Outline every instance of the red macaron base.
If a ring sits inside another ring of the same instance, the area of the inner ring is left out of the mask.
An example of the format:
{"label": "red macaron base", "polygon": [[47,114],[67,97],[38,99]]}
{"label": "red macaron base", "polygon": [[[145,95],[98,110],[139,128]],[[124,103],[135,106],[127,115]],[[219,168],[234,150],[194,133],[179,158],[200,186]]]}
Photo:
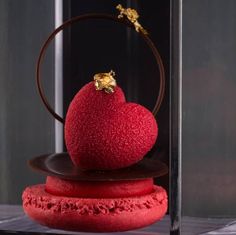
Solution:
{"label": "red macaron base", "polygon": [[53,228],[75,231],[96,232],[110,232],[123,231],[140,228],[151,224],[161,219],[165,214],[167,210],[167,196],[166,192],[162,187],[154,186],[152,192],[148,194],[140,196],[113,198],[83,198],[59,196],[51,195],[45,191],[45,185],[34,185],[26,188],[22,195],[24,211],[29,217],[41,224]]}
{"label": "red macaron base", "polygon": [[153,180],[152,178],[140,180],[132,180],[110,181],[77,181],[65,180],[57,177],[47,176],[45,188],[46,192],[47,192],[53,195],[62,196],[72,197],[93,198],[115,198],[124,197],[139,196],[151,193],[153,190]]}

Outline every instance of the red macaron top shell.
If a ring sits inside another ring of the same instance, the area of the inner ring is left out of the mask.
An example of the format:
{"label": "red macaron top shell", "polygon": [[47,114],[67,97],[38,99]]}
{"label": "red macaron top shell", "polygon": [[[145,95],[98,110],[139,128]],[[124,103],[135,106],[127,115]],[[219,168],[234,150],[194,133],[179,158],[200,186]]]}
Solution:
{"label": "red macaron top shell", "polygon": [[152,148],[156,141],[158,129],[156,121],[151,112],[141,105],[133,103],[127,103],[120,87],[116,86],[114,93],[109,94],[103,91],[97,91],[92,81],[83,87],[76,95],[69,106],[65,123],[65,140],[68,152],[74,164],[85,169],[100,169],[109,170],[121,168],[129,166],[141,160],[148,151]]}

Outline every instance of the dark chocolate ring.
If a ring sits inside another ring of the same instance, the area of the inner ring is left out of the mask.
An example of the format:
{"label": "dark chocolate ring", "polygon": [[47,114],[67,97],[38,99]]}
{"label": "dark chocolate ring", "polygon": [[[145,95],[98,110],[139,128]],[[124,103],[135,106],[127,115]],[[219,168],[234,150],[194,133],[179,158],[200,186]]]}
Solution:
{"label": "dark chocolate ring", "polygon": [[[44,104],[47,109],[52,115],[53,117],[62,123],[64,123],[64,119],[54,111],[47,100],[42,87],[41,80],[40,67],[46,50],[50,43],[58,33],[67,27],[79,21],[91,19],[102,19],[109,20],[124,24],[125,25],[131,28],[134,28],[133,24],[128,20],[125,18],[121,18],[121,19],[116,16],[111,15],[107,14],[84,14],[86,15],[77,16],[68,20],[65,22],[60,26],[53,31],[44,43],[40,51],[40,52],[37,63],[36,72],[36,78],[38,90],[41,98]],[[145,41],[151,50],[156,60],[157,64],[159,68],[160,78],[160,84],[159,93],[157,98],[156,103],[152,112],[155,117],[156,115],[159,110],[164,96],[165,86],[165,73],[163,63],[160,55],[157,49],[152,41],[147,34],[144,34],[141,30],[139,33]]]}

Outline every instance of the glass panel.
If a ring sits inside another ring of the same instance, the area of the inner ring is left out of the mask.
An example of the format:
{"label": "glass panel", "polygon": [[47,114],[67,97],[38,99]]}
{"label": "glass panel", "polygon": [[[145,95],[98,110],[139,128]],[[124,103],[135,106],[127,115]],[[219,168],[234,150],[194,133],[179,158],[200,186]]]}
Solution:
{"label": "glass panel", "polygon": [[[21,194],[25,186],[38,183],[43,182],[43,178],[31,171],[27,165],[27,160],[33,157],[46,152],[54,152],[54,121],[48,114],[42,104],[36,91],[35,78],[35,65],[41,44],[45,38],[53,28],[54,24],[54,16],[53,1],[0,1],[0,29],[1,33],[0,40],[0,105],[1,109],[0,116],[0,204],[21,204]],[[47,91],[49,98],[53,102],[54,87],[53,74],[53,51],[49,50],[44,65],[44,72],[47,76],[44,85]]]}
{"label": "glass panel", "polygon": [[236,136],[236,101],[235,97],[236,91],[236,71],[235,67],[236,55],[236,1],[232,0],[223,1],[217,0],[206,1],[184,0],[183,3],[183,211],[184,215],[210,217],[231,217],[236,216],[236,206],[235,201],[236,189],[235,185],[236,171],[236,146],[235,142]]}

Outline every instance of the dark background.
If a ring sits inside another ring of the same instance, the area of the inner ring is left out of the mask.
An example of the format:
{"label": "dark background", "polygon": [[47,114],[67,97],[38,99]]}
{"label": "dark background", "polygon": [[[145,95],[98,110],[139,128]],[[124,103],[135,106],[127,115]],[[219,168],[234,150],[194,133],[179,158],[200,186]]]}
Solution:
{"label": "dark background", "polygon": [[[236,195],[236,143],[236,111],[235,106],[236,80],[235,76],[236,46],[236,2],[232,0],[223,1],[219,0],[183,0],[183,163],[182,167],[183,181],[183,214],[193,216],[231,217],[236,215],[235,199]],[[37,1],[27,0],[18,1],[10,0],[0,0],[0,159],[0,204],[21,204],[21,192],[28,185],[44,182],[44,178],[29,170],[26,163],[29,158],[45,153],[54,152],[55,142],[54,121],[44,108],[37,93],[34,79],[36,60],[42,43],[54,28],[55,6],[53,0],[41,0]],[[111,22],[92,21],[79,24],[64,32],[64,81],[64,110],[66,111],[69,102],[81,86],[90,81],[95,73],[112,69],[116,71],[118,84],[123,88],[128,101],[138,102],[151,110],[154,105],[158,89],[159,78],[157,67],[150,51],[136,32]],[[139,1],[75,0],[73,1],[64,1],[63,14],[64,20],[76,15],[91,12],[103,12],[117,14],[115,7],[118,3],[138,9],[141,23],[147,28],[163,59],[167,76],[166,97],[157,118],[159,126],[159,137],[157,143],[157,150],[165,153],[161,159],[168,163],[169,131],[169,100],[170,16],[170,2],[165,0],[149,1]],[[54,53],[52,44],[47,53],[43,68],[43,83],[51,104],[54,105]],[[168,188],[168,176],[156,181]]]}

